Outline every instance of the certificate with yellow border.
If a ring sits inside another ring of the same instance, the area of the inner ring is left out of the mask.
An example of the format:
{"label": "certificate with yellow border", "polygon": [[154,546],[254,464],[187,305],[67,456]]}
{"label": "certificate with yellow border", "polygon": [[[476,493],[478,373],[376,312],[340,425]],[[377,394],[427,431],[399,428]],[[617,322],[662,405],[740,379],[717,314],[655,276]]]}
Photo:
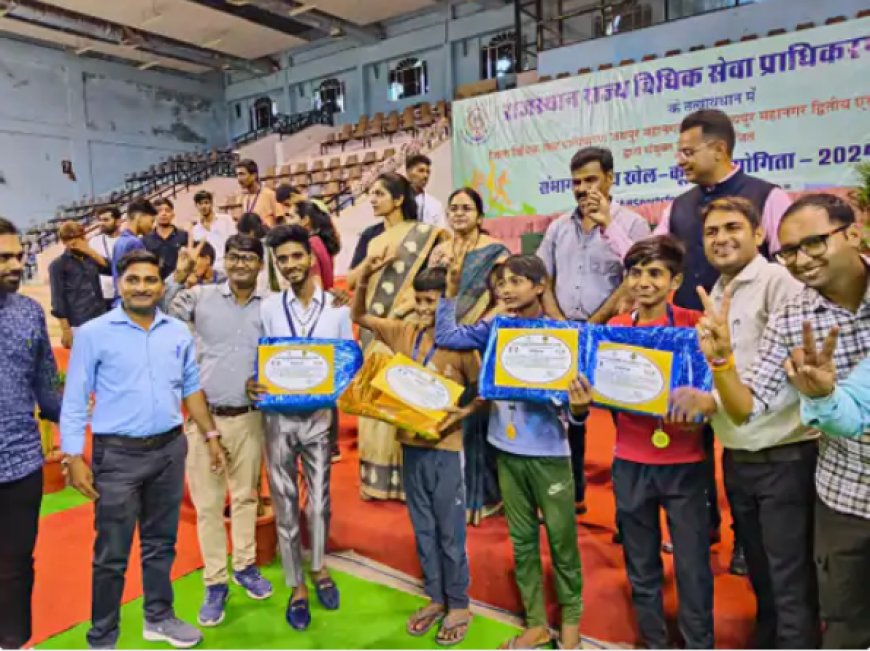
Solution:
{"label": "certificate with yellow border", "polygon": [[578,329],[537,328],[499,328],[497,332],[494,381],[495,386],[522,388],[547,389],[563,391],[567,389],[570,382],[578,374]]}
{"label": "certificate with yellow border", "polygon": [[258,351],[258,378],[260,383],[266,387],[270,395],[292,395],[296,394],[317,395],[330,394],[334,392],[334,370],[335,350],[333,345],[319,343],[301,344],[260,345]]}
{"label": "certificate with yellow border", "polygon": [[372,386],[394,401],[409,407],[429,421],[440,422],[447,414],[445,410],[449,407],[455,406],[464,390],[462,386],[429,370],[413,360],[401,354],[396,354],[373,379]]}
{"label": "certificate with yellow border", "polygon": [[663,416],[667,413],[668,407],[674,354],[670,351],[657,350],[610,342],[601,342],[597,349],[595,365],[590,380],[593,386],[593,400],[598,404],[640,413]]}

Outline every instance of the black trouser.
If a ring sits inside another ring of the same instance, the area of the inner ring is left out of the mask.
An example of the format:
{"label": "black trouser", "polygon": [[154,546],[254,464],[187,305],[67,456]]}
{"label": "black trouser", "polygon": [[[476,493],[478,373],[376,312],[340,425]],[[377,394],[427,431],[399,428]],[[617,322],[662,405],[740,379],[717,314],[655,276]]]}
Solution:
{"label": "black trouser", "polygon": [[623,548],[627,572],[632,588],[632,599],[642,639],[648,648],[665,648],[668,643],[663,601],[663,569],[661,557],[661,534],[659,510],[664,508],[674,549],[674,561],[679,602],[678,611],[678,625],[687,648],[713,648],[713,578],[710,564],[709,519],[706,496],[706,470],[703,462],[656,466],[615,459],[613,463],[613,480],[618,520],[623,536]]}
{"label": "black trouser", "polygon": [[736,528],[740,533],[751,582],[757,602],[755,648],[805,649],[818,647],[819,641],[818,601],[812,542],[815,493],[814,478],[817,453],[815,441],[784,446],[756,453],[726,450],[723,456],[725,484],[731,500],[731,508]]}
{"label": "black trouser", "polygon": [[173,595],[170,572],[174,561],[180,506],[183,495],[187,441],[185,436],[177,435],[160,448],[138,449],[107,444],[104,437],[96,435],[94,439],[93,464],[95,490],[100,494],[95,506],[95,537],[92,582],[92,626],[87,635],[90,646],[111,646],[116,643],[119,632],[119,614],[126,570],[134,532],[138,522],[139,528],[144,598],[144,615],[147,622],[158,622],[173,616]]}
{"label": "black trouser", "polygon": [[33,553],[36,540],[42,495],[43,474],[41,466],[37,471],[15,481],[0,484],[0,649],[21,648],[31,638],[31,604],[34,579],[34,565]]}
{"label": "black trouser", "polygon": [[[721,516],[718,501],[718,489],[716,479],[715,435],[711,425],[707,424],[703,427],[702,438],[706,457],[703,463],[705,467],[705,485],[707,497],[707,505],[709,513],[710,529],[711,536],[718,531],[721,525]],[[735,529],[735,539],[737,534]]]}
{"label": "black trouser", "polygon": [[585,424],[581,425],[576,425],[569,422],[568,429],[568,436],[571,455],[571,465],[575,488],[575,502],[581,502],[585,500],[586,477],[585,476],[585,457],[586,429]]}
{"label": "black trouser", "polygon": [[817,498],[815,512],[815,549],[821,616],[823,623],[823,647],[831,649],[870,649],[870,519],[842,513],[834,510]]}

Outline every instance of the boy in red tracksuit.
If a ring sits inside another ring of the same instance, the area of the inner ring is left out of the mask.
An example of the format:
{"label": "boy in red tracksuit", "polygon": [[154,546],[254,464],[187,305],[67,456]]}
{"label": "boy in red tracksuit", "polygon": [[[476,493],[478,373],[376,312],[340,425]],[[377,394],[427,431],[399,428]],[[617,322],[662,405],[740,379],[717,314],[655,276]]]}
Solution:
{"label": "boy in red tracksuit", "polygon": [[[704,451],[701,426],[668,424],[659,418],[620,412],[616,417],[617,432],[613,466],[613,484],[627,572],[632,588],[632,598],[642,639],[647,648],[666,648],[668,643],[663,604],[663,570],[661,556],[660,508],[664,508],[674,549],[674,559],[679,600],[678,623],[686,648],[712,648],[714,644],[713,629],[713,587],[709,539],[710,525],[705,490]],[[684,250],[677,240],[668,235],[652,237],[635,243],[624,258],[628,287],[637,307],[633,312],[613,317],[608,325],[639,327],[668,326],[675,327],[694,327],[702,313],[672,305],[668,300],[671,293],[681,285]]]}

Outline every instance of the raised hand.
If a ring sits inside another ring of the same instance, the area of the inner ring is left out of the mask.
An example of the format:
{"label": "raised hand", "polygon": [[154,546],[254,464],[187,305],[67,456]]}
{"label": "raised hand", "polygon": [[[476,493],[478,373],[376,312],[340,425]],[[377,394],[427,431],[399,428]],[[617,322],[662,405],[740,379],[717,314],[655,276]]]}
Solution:
{"label": "raised hand", "polygon": [[378,254],[374,254],[367,257],[362,264],[361,275],[361,282],[365,283],[370,277],[382,269],[396,260],[396,255],[391,255],[385,250]]}
{"label": "raised hand", "polygon": [[789,358],[785,360],[784,365],[786,373],[790,381],[801,394],[811,398],[819,398],[827,396],[833,392],[836,380],[836,369],[833,359],[839,333],[839,328],[835,327],[827,334],[820,350],[818,349],[812,327],[809,322],[803,322],[803,345],[792,350]]}
{"label": "raised hand", "polygon": [[717,309],[713,301],[703,287],[697,286],[697,292],[704,307],[704,315],[696,326],[700,347],[707,360],[712,363],[727,359],[732,353],[732,347],[729,326],[729,313],[731,301],[730,288],[725,290],[721,306]]}
{"label": "raised hand", "polygon": [[610,213],[610,202],[608,198],[596,188],[588,192],[587,206],[584,214],[603,229],[606,229],[610,224],[612,220]]}

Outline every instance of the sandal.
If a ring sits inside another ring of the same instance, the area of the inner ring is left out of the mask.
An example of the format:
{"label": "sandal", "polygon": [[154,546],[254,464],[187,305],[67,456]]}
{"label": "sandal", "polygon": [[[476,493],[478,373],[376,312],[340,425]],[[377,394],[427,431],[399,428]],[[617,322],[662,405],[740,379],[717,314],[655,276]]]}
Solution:
{"label": "sandal", "polygon": [[406,626],[406,632],[410,635],[416,637],[420,637],[428,633],[435,625],[440,623],[445,618],[445,612],[442,610],[434,610],[432,603],[418,610],[408,619]]}
{"label": "sandal", "polygon": [[[465,638],[472,619],[470,615],[450,624],[447,623],[447,618],[441,621],[441,625],[435,639],[436,643],[440,646],[447,647],[452,647],[462,642]],[[457,636],[453,638],[451,634],[457,631],[461,633]]]}
{"label": "sandal", "polygon": [[552,639],[547,640],[530,647],[524,646],[517,646],[522,635],[522,634],[515,636],[499,647],[501,649],[550,649],[553,647],[553,643]]}

